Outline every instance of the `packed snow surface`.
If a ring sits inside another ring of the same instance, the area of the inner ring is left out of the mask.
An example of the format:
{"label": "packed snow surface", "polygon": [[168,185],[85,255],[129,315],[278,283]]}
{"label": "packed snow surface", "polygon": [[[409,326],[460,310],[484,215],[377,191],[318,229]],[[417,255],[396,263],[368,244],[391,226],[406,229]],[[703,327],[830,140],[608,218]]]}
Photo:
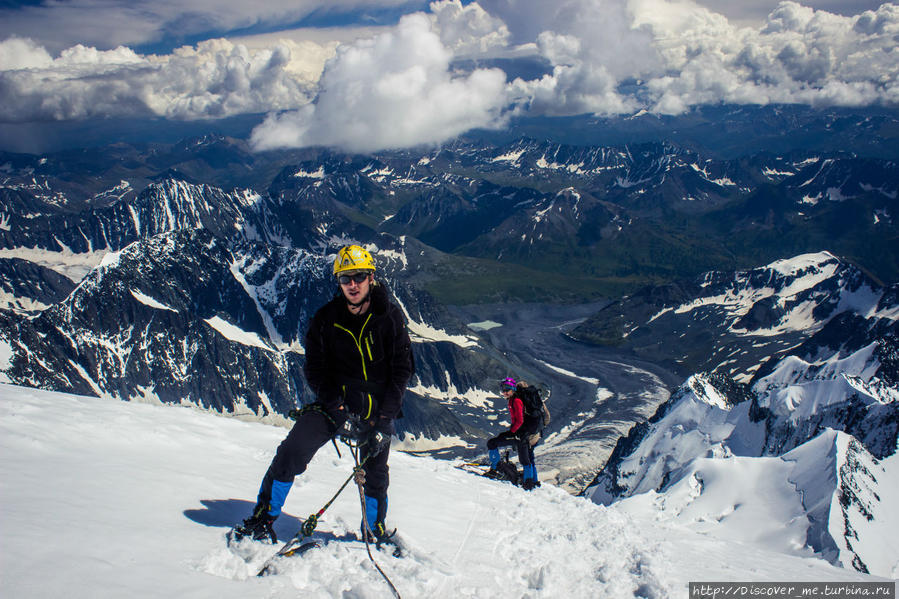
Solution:
{"label": "packed snow surface", "polygon": [[[2,516],[2,595],[8,597],[55,598],[188,597],[336,597],[379,598],[391,595],[359,543],[340,543],[280,562],[275,576],[255,577],[255,573],[275,547],[248,542],[233,550],[226,547],[225,532],[249,513],[261,477],[285,432],[282,428],[224,418],[186,408],[127,403],[0,385],[0,512]],[[653,505],[627,510],[600,506],[547,485],[530,492],[464,472],[447,462],[395,452],[391,456],[390,525],[397,527],[410,552],[406,559],[375,551],[375,557],[403,597],[613,597],[686,597],[688,581],[852,581],[873,579],[816,558],[784,554],[774,542],[738,543],[659,520]],[[322,507],[351,472],[352,459],[325,445],[295,485],[275,530],[285,539],[300,527],[300,519]],[[357,530],[360,517],[359,494],[351,484],[322,517],[316,534],[325,539]]]}

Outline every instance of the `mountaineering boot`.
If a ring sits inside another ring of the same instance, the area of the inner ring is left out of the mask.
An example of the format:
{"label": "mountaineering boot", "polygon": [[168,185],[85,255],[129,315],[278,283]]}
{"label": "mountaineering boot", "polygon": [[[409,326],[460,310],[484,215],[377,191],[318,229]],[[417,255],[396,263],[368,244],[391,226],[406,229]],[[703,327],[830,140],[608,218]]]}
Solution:
{"label": "mountaineering boot", "polygon": [[492,479],[499,479],[503,478],[502,474],[496,469],[501,460],[499,450],[497,449],[489,449],[488,454],[490,465],[489,469],[483,475]]}
{"label": "mountaineering boot", "polygon": [[277,543],[277,536],[273,528],[273,524],[278,516],[270,514],[270,506],[266,503],[260,503],[255,506],[253,513],[240,524],[234,527],[231,531],[229,537],[235,541],[239,541],[249,536],[253,541],[267,541],[273,544]]}
{"label": "mountaineering boot", "polygon": [[536,467],[532,464],[523,466],[523,476],[522,489],[529,491],[541,485],[537,478]]}
{"label": "mountaineering boot", "polygon": [[273,543],[277,543],[277,536],[272,526],[279,514],[294,481],[276,481],[269,470],[264,478],[260,487],[256,505],[250,517],[244,520],[242,524],[234,527],[229,534],[229,539],[239,541],[246,537],[251,537],[254,541],[267,540]]}
{"label": "mountaineering boot", "polygon": [[396,533],[396,529],[388,531],[383,521],[378,521],[371,525],[372,535],[367,536],[369,543],[375,543],[378,548],[383,544],[390,545],[395,545],[393,538]]}
{"label": "mountaineering boot", "polygon": [[537,471],[536,464],[532,463],[531,466],[531,478],[533,479],[535,488],[536,487],[540,487],[541,483],[538,477]]}
{"label": "mountaineering boot", "polygon": [[522,476],[516,465],[509,461],[507,457],[498,463],[496,470],[497,474],[496,479],[498,480],[511,482],[514,486],[519,486],[521,483]]}
{"label": "mountaineering boot", "polygon": [[397,530],[388,531],[385,524],[386,514],[388,501],[386,497],[380,499],[366,495],[365,500],[366,519],[372,534],[365,530],[365,522],[362,523],[362,532],[363,540],[368,540],[369,543],[375,543],[378,548],[382,544],[396,545],[392,539]]}
{"label": "mountaineering boot", "polygon": [[376,549],[380,549],[386,546],[390,551],[393,557],[404,557],[405,551],[402,545],[397,542],[396,536],[397,530],[388,531],[383,521],[379,521],[374,523],[371,527],[373,535],[368,535],[368,541],[375,544]]}
{"label": "mountaineering boot", "polygon": [[498,449],[491,449],[488,451],[488,455],[490,463],[490,470],[495,470],[501,459],[500,454]]}

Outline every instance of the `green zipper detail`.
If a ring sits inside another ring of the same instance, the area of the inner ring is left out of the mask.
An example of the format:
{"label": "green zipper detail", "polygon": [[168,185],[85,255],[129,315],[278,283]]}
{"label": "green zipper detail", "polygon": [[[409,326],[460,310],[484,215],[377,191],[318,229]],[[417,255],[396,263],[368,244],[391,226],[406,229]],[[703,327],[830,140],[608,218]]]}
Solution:
{"label": "green zipper detail", "polygon": [[[371,317],[370,312],[362,325],[358,338],[348,329],[337,323],[333,323],[335,327],[348,333],[353,340],[359,352],[361,358],[363,379],[364,381],[368,381],[364,350],[362,340],[365,329]],[[373,400],[370,394],[366,394],[368,401],[368,409],[367,413],[364,417],[367,421],[371,416],[373,408]],[[370,334],[369,338],[364,340],[369,359],[372,360],[370,344]]]}

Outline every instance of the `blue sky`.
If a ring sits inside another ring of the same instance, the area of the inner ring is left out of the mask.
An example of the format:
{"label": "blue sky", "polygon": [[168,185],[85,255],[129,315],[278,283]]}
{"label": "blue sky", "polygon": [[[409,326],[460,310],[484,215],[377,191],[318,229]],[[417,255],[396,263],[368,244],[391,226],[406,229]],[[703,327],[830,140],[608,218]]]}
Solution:
{"label": "blue sky", "polygon": [[[267,33],[304,27],[323,28],[395,24],[403,14],[427,10],[430,0],[396,0],[345,2],[310,1],[250,3],[243,4],[281,4],[294,7],[291,18],[271,19],[261,6],[239,13],[247,19],[257,21],[244,26],[211,15],[229,10],[227,1],[220,6],[213,2],[159,2],[137,0],[2,0],[0,6],[0,39],[15,35],[40,39],[45,47],[66,46],[84,42],[107,50],[109,23],[122,23],[114,14],[125,13],[144,34],[135,34],[129,41],[127,33],[123,38],[130,47],[140,52],[167,52],[180,45],[191,44],[213,37]],[[733,22],[748,25],[760,25],[778,4],[779,0],[698,0],[698,4],[723,15]],[[806,0],[803,5],[845,16],[858,14],[866,10],[875,10],[883,3],[877,0]],[[91,15],[90,22],[73,29],[68,15],[76,11]],[[502,0],[494,3],[497,9],[504,5],[515,11],[522,2]],[[147,28],[136,25],[142,20],[152,24]],[[471,4],[473,0],[462,0],[463,5]],[[207,26],[213,22],[220,23],[217,27]],[[103,13],[107,13],[109,20],[103,19]]]}
{"label": "blue sky", "polygon": [[[210,121],[247,115],[269,115],[251,136],[257,149],[324,144],[360,152],[448,140],[471,128],[501,128],[517,116],[626,115],[637,113],[680,114],[698,105],[721,103],[795,103],[822,106],[896,105],[899,100],[899,6],[861,0],[752,1],[700,0],[432,0],[269,0],[257,4],[240,0],[46,0],[42,2],[0,2],[0,135],[4,124],[83,122],[93,119],[142,118],[184,122]],[[516,60],[545,66],[522,77]]]}

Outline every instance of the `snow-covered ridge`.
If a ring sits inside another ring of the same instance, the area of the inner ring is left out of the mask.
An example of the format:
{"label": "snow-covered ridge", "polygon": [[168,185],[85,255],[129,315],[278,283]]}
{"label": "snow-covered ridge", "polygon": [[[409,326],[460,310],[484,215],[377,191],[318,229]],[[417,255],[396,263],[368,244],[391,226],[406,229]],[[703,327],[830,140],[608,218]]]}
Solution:
{"label": "snow-covered ridge", "polygon": [[295,172],[292,176],[296,178],[324,179],[325,175],[324,166],[320,166],[317,170],[312,172],[306,171],[301,169]]}
{"label": "snow-covered ridge", "polygon": [[[852,311],[866,318],[881,317],[892,317],[896,307],[878,308],[883,291],[872,288],[870,283],[856,281],[859,277],[838,258],[827,252],[819,252],[777,261],[766,266],[732,275],[725,273],[709,273],[700,285],[704,294],[683,304],[664,307],[647,321],[652,322],[668,313],[685,314],[698,310],[714,308],[722,311],[729,330],[737,334],[749,336],[771,336],[793,331],[813,332],[820,329],[830,318],[842,312]],[[763,326],[746,317],[763,308],[770,316]],[[820,316],[822,306],[829,306],[825,319]]]}
{"label": "snow-covered ridge", "polygon": [[407,387],[409,392],[449,405],[464,404],[477,409],[490,409],[496,401],[496,394],[479,388],[472,388],[462,392],[451,382],[448,371],[445,375],[447,386],[445,390],[438,387],[425,385],[419,380]]}
{"label": "snow-covered ridge", "polygon": [[91,252],[76,253],[61,243],[60,244],[61,251],[54,251],[38,248],[0,248],[0,258],[20,258],[48,268],[65,276],[74,282],[80,281],[90,270],[99,265],[110,250],[98,250]]}
{"label": "snow-covered ridge", "polygon": [[413,343],[442,342],[448,342],[463,348],[474,347],[479,344],[477,337],[470,335],[456,335],[447,333],[445,329],[439,329],[427,323],[415,320],[404,303],[395,297],[394,299],[406,317],[408,331]]}
{"label": "snow-covered ridge", "polygon": [[899,521],[891,507],[899,498],[899,387],[881,377],[876,343],[845,356],[838,352],[813,364],[789,355],[750,389],[717,376],[693,375],[649,423],[638,426],[623,440],[587,495],[603,505],[620,501],[626,510],[655,506],[670,520],[683,523],[694,529],[752,543],[778,541],[783,551],[798,554],[813,552],[838,565],[893,578],[899,571]]}

